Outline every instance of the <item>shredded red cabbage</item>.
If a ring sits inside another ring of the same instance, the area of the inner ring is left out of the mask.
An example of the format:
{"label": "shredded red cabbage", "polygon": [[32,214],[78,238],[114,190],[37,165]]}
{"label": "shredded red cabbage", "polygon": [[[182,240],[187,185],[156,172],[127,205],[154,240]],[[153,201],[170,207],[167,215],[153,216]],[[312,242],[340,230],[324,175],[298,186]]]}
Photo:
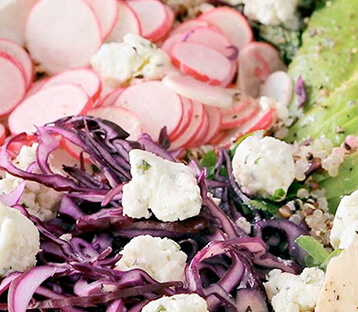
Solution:
{"label": "shredded red cabbage", "polygon": [[[194,161],[190,165],[196,173],[203,200],[201,215],[183,221],[163,223],[153,218],[146,220],[135,220],[123,215],[121,205],[122,186],[131,179],[128,153],[133,148],[149,151],[171,161],[175,161],[175,155],[167,151],[169,141],[164,128],[157,144],[147,135],[143,135],[137,142],[127,141],[128,134],[116,125],[108,121],[91,117],[82,116],[65,118],[38,128],[35,137],[38,142],[36,169],[21,170],[12,163],[13,156],[12,145],[23,140],[25,135],[21,134],[7,140],[0,150],[0,167],[15,176],[45,185],[64,193],[57,218],[44,222],[29,214],[26,209],[17,203],[25,187],[21,186],[7,196],[6,203],[18,209],[36,224],[41,236],[41,249],[36,267],[24,273],[14,273],[3,279],[0,285],[0,292],[7,293],[7,302],[0,302],[0,306],[18,312],[28,309],[61,309],[65,311],[105,311],[111,312],[140,311],[146,303],[164,295],[196,292],[207,300],[209,311],[269,311],[269,306],[262,283],[266,272],[276,267],[288,272],[299,272],[303,253],[294,243],[294,239],[305,232],[288,221],[267,219],[247,204],[250,199],[240,189],[233,178],[229,154],[223,149],[218,152],[218,162],[216,168],[216,181],[206,181],[206,170],[201,170]],[[119,252],[129,239],[144,234],[171,238],[177,241],[188,254],[184,283],[176,282],[161,283],[153,279],[146,272],[137,269],[124,272],[113,269],[120,258]],[[61,147],[62,139],[78,146],[89,157],[94,170],[88,170],[81,161],[78,166],[63,166],[63,174],[53,172],[49,160],[54,150]],[[284,259],[270,253],[261,231],[268,227],[287,233],[290,258]],[[243,215],[253,222],[254,231],[247,233],[236,222]],[[218,205],[209,195],[209,191],[222,201]],[[224,167],[228,175],[220,175]],[[249,209],[249,213],[245,212],[244,206]]]}

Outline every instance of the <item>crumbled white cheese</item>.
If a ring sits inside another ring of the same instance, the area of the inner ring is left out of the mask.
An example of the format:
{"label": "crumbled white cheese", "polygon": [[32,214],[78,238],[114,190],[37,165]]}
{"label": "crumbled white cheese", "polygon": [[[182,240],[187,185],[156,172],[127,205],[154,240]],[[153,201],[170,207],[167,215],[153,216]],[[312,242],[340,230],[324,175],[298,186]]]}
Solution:
{"label": "crumbled white cheese", "polygon": [[235,223],[245,232],[248,234],[252,233],[251,232],[252,225],[249,221],[248,222],[246,218],[242,216],[237,219]]}
{"label": "crumbled white cheese", "polygon": [[180,250],[180,245],[171,239],[165,238],[153,237],[149,235],[142,235],[134,238],[128,243],[120,253],[122,257],[116,264],[116,269],[122,271],[127,271],[133,269],[141,269],[146,272],[152,277],[159,282],[176,281],[184,281],[184,272],[187,256],[184,252]]}
{"label": "crumbled white cheese", "polygon": [[[52,189],[32,181],[27,181],[26,186],[19,202],[21,204],[29,211],[29,213],[38,217],[42,220],[47,220],[52,218],[56,215],[58,206],[62,197],[61,193],[57,192]],[[36,149],[39,144],[34,144],[31,146],[22,146],[19,153],[12,163],[20,169],[25,170],[36,161]],[[0,194],[9,193],[18,187],[23,181],[23,179],[13,176],[9,173],[5,173],[3,178],[0,181]]]}
{"label": "crumbled white cheese", "polygon": [[289,273],[282,272],[281,270],[275,269],[268,274],[268,282],[264,284],[268,296],[275,312],[305,312],[314,311],[318,298],[320,292],[324,283],[325,276],[323,271],[317,268],[305,268],[300,275],[296,275]]}
{"label": "crumbled white cheese", "polygon": [[341,200],[339,204],[333,221],[333,225],[330,236],[330,241],[332,246],[336,249],[345,249],[352,245],[354,241],[358,241],[358,237],[357,233],[358,229],[358,190],[357,190],[348,196],[344,196]]}
{"label": "crumbled white cheese", "polygon": [[36,256],[40,249],[40,242],[39,233],[34,224],[16,209],[5,206],[0,201],[0,276],[4,276],[17,271],[22,272],[36,265]]}
{"label": "crumbled white cheese", "polygon": [[174,295],[169,297],[165,296],[158,299],[152,301],[147,304],[142,308],[142,312],[184,312],[188,311],[193,312],[208,312],[208,308],[205,300],[197,294],[180,294]]}
{"label": "crumbled white cheese", "polygon": [[193,172],[191,168],[181,163],[172,162],[161,158],[149,152],[136,149],[129,152],[130,159],[132,180],[123,187],[123,193],[122,202],[124,215],[134,218],[149,218],[153,213],[157,219],[167,222],[181,220],[196,216],[200,213],[202,201],[198,184]]}
{"label": "crumbled white cheese", "polygon": [[266,25],[278,25],[282,24],[291,25],[297,23],[296,8],[297,8],[298,0],[243,0],[242,2],[245,4],[244,9],[244,13],[247,17],[251,19],[259,22]]}
{"label": "crumbled white cheese", "polygon": [[295,166],[291,147],[287,143],[271,137],[267,137],[261,138],[257,135],[253,135],[241,142],[237,148],[232,163],[234,176],[239,185],[242,187],[243,191],[249,194],[256,194],[260,196],[267,197],[274,195],[277,190],[281,190],[286,194],[289,187],[295,178]]}
{"label": "crumbled white cheese", "polygon": [[291,118],[290,118],[288,109],[287,105],[281,103],[270,97],[262,96],[259,101],[259,103],[263,111],[266,111],[270,109],[274,109],[276,118],[280,121],[285,125],[288,126],[291,124]]}
{"label": "crumbled white cheese", "polygon": [[91,64],[94,69],[101,77],[105,83],[112,87],[117,87],[130,84],[135,78],[140,79],[149,80],[160,79],[173,70],[170,57],[162,50],[156,47],[156,45],[136,34],[128,34],[123,37],[123,42],[119,43],[114,42],[103,44],[96,54],[91,58]]}

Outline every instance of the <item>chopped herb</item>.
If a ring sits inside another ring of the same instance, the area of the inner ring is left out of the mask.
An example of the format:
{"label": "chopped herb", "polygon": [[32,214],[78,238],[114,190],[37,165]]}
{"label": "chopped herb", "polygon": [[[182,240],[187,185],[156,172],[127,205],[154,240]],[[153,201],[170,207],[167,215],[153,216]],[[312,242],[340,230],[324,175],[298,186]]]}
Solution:
{"label": "chopped herb", "polygon": [[143,161],[142,159],[141,164],[137,165],[137,168],[140,174],[142,174],[149,170],[151,167],[151,165],[147,162],[144,160]]}
{"label": "chopped herb", "polygon": [[306,257],[305,261],[307,266],[319,266],[323,264],[327,258],[328,258],[329,254],[319,242],[311,236],[306,235],[308,236],[302,236],[298,237],[295,241],[300,247],[306,251],[309,257]]}
{"label": "chopped herb", "polygon": [[270,197],[270,200],[275,201],[281,201],[285,198],[286,192],[281,188],[276,190],[275,190],[274,194]]}

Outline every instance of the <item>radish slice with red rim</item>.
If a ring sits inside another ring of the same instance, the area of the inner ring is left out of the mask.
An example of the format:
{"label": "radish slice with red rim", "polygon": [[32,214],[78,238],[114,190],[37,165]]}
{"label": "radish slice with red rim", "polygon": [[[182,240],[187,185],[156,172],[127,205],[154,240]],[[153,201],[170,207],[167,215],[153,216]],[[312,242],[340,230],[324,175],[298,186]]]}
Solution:
{"label": "radish slice with red rim", "polygon": [[246,96],[239,91],[232,91],[234,98],[233,106],[229,108],[221,108],[220,111],[222,116],[225,116],[239,113],[249,106],[250,104],[250,98]]}
{"label": "radish slice with red rim", "polygon": [[25,94],[26,90],[26,81],[24,72],[21,66],[18,61],[9,55],[3,52],[0,52],[0,117],[5,116],[10,113],[23,98]]}
{"label": "radish slice with red rim", "polygon": [[242,133],[242,135],[256,131],[261,130],[268,130],[272,125],[274,121],[274,112],[276,112],[272,109],[270,109],[266,111],[262,111],[256,115],[253,119],[239,129]]}
{"label": "radish slice with red rim", "polygon": [[195,101],[194,103],[193,101],[193,111],[192,118],[189,125],[186,129],[180,136],[180,137],[175,140],[171,142],[170,149],[172,150],[177,149],[181,147],[190,145],[191,141],[192,143],[198,131],[200,131],[203,122],[204,116],[204,106],[200,103]]}
{"label": "radish slice with red rim", "polygon": [[46,73],[53,75],[69,69],[86,66],[90,64],[90,59],[99,48],[102,43],[99,23],[94,13],[88,4],[83,0],[40,0],[34,7],[28,17],[25,34],[28,49],[35,62],[39,63]]}
{"label": "radish slice with red rim", "polygon": [[118,14],[117,19],[115,25],[108,38],[107,37],[107,42],[121,42],[124,36],[129,33],[133,33],[138,35],[141,33],[139,21],[137,16],[132,9],[128,6],[126,2],[118,0],[117,2],[118,8]]}
{"label": "radish slice with red rim", "polygon": [[6,138],[6,129],[4,125],[2,124],[0,124],[0,144],[1,146],[4,142]]}
{"label": "radish slice with red rim", "polygon": [[202,145],[203,145],[205,139],[208,132],[210,126],[209,122],[210,122],[208,113],[206,109],[205,110],[205,105],[203,105],[204,110],[203,111],[203,117],[202,122],[199,129],[198,130],[191,140],[184,146],[188,148],[193,147],[198,147]]}
{"label": "radish slice with red rim", "polygon": [[266,43],[262,42],[253,42],[240,51],[239,58],[239,68],[238,83],[240,90],[241,90],[248,95],[255,97],[259,96],[260,92],[261,84],[265,82],[272,73],[278,71],[285,71],[286,67],[280,57],[278,50]]}
{"label": "radish slice with red rim", "polygon": [[100,107],[104,107],[113,106],[115,102],[118,98],[121,93],[126,89],[124,88],[120,88],[113,90],[113,91],[105,96],[98,106]]}
{"label": "radish slice with red rim", "polygon": [[170,55],[172,49],[177,43],[182,42],[185,37],[185,34],[177,34],[169,36],[166,40],[165,40],[160,48],[168,54]]}
{"label": "radish slice with red rim", "polygon": [[132,111],[143,121],[143,131],[151,136],[155,140],[157,140],[162,127],[166,126],[169,135],[178,129],[183,115],[183,106],[179,95],[168,88],[160,81],[149,81],[138,84],[132,85],[122,92],[114,104],[114,106],[123,107]]}
{"label": "radish slice with red rim", "polygon": [[50,78],[48,77],[36,81],[32,83],[30,87],[26,93],[25,98],[27,98],[32,95],[39,91],[42,87]]}
{"label": "radish slice with red rim", "polygon": [[219,146],[222,141],[226,138],[228,131],[226,130],[222,130],[218,132],[217,132],[213,138],[211,139],[209,143],[214,146]]}
{"label": "radish slice with red rim", "polygon": [[192,76],[202,81],[207,82],[213,85],[220,85],[230,77],[232,77],[233,63],[221,53],[204,45],[190,42],[180,42],[173,47],[171,53],[173,64],[179,68],[184,73]]}
{"label": "radish slice with red rim", "polygon": [[209,120],[209,127],[208,131],[207,131],[202,143],[205,144],[209,143],[212,139],[213,140],[216,135],[219,131],[220,130],[221,122],[222,117],[221,116],[220,109],[215,107],[205,106],[205,108],[207,112]]}
{"label": "radish slice with red rim", "polygon": [[212,27],[197,27],[187,32],[184,36],[183,41],[196,43],[204,45],[219,52],[223,55],[227,57],[231,57],[233,53],[232,48],[232,43],[221,33],[217,30]]}
{"label": "radish slice with red rim", "polygon": [[220,7],[208,11],[199,16],[199,19],[205,21],[214,26],[218,29],[240,50],[253,41],[253,34],[250,26],[248,22],[244,16],[239,12],[231,8],[225,7]]}
{"label": "radish slice with red rim", "polygon": [[227,108],[232,107],[233,103],[233,97],[228,90],[222,87],[218,86],[213,86],[209,85],[205,82],[199,81],[189,76],[181,75],[171,75],[163,78],[162,82],[169,88],[181,95],[195,101],[198,101],[206,105],[218,107]]}
{"label": "radish slice with red rim", "polygon": [[287,106],[290,102],[293,94],[293,82],[290,76],[286,72],[278,71],[271,74],[267,79],[262,87],[260,96],[264,96],[271,97],[275,99],[282,104]]}
{"label": "radish slice with red rim", "polygon": [[101,92],[102,88],[102,84],[101,80],[95,71],[87,68],[79,68],[77,69],[69,70],[52,77],[46,82],[43,85],[41,89],[49,88],[56,85],[67,84],[75,84],[81,86],[87,93],[90,98],[94,101],[98,98]]}
{"label": "radish slice with red rim", "polygon": [[165,34],[165,36],[167,36],[171,29],[174,24],[175,20],[175,13],[171,7],[167,5],[165,5],[165,8],[167,16],[168,25],[170,25],[167,30]]}
{"label": "radish slice with red rim", "polygon": [[19,45],[15,42],[11,40],[3,38],[0,38],[0,51],[6,53],[17,60],[21,65],[24,71],[27,89],[30,86],[33,80],[34,73],[33,68],[33,64],[31,58],[27,52]]}
{"label": "radish slice with red rim", "polygon": [[94,11],[100,23],[101,32],[102,36],[102,40],[106,39],[107,37],[114,27],[118,17],[118,13],[117,0],[86,0],[91,7]]}
{"label": "radish slice with red rim", "polygon": [[0,37],[10,39],[16,42],[23,47],[24,44],[24,30],[28,15],[34,5],[38,0],[1,0],[0,13]]}
{"label": "radish slice with red rim", "polygon": [[244,110],[230,114],[223,115],[221,125],[221,129],[228,129],[235,128],[239,127],[243,125],[259,113],[260,109],[260,107],[256,100],[252,99],[248,99],[248,104],[246,108]]}
{"label": "radish slice with red rim", "polygon": [[84,90],[84,89],[79,86],[72,84],[61,84],[40,91],[29,97],[19,104],[10,115],[8,121],[9,127],[12,134],[17,134],[23,132],[32,133],[35,129],[34,125],[40,126],[66,116],[85,114],[91,106],[92,102]]}
{"label": "radish slice with red rim", "polygon": [[173,29],[170,35],[182,34],[186,33],[191,30],[198,27],[208,27],[209,25],[209,23],[203,20],[197,19],[191,19],[193,20],[188,20],[183,23],[179,24]]}
{"label": "radish slice with red rim", "polygon": [[88,111],[87,115],[104,119],[111,121],[118,125],[131,135],[127,138],[130,140],[137,140],[142,133],[143,133],[142,128],[142,122],[138,116],[134,113],[126,108],[119,107],[115,107],[103,107],[92,109]]}
{"label": "radish slice with red rim", "polygon": [[181,96],[181,100],[183,105],[183,115],[179,126],[176,131],[170,134],[169,138],[173,141],[176,140],[179,136],[183,134],[186,129],[189,125],[191,121],[193,113],[193,104],[191,100]]}
{"label": "radish slice with red rim", "polygon": [[141,32],[142,36],[153,41],[159,40],[165,36],[168,32],[172,25],[170,23],[170,18],[167,13],[164,5],[160,1],[156,0],[132,0],[127,2],[128,6],[133,10],[138,18],[140,24]]}

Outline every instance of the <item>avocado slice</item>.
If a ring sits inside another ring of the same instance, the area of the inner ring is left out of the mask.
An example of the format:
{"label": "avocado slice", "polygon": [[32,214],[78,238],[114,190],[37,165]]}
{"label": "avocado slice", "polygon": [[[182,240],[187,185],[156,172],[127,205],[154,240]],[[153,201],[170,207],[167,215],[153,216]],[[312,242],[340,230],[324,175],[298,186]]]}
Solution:
{"label": "avocado slice", "polygon": [[[307,28],[302,37],[302,45],[289,67],[289,73],[295,82],[300,75],[306,83],[307,102],[303,108],[298,109],[296,95],[290,105],[290,112],[298,117],[298,121],[289,129],[288,141],[301,141],[308,138],[316,138],[320,136],[324,136],[332,140],[336,146],[340,145],[348,134],[358,135],[358,0],[332,0],[326,1],[325,5],[315,11],[310,20]],[[358,152],[349,156],[342,165],[338,176],[333,178],[326,175],[315,175],[314,177],[326,191],[331,210],[335,211],[341,196],[348,194],[358,188]]]}
{"label": "avocado slice", "polygon": [[327,173],[314,175],[313,179],[320,184],[321,188],[325,190],[327,199],[328,200],[329,208],[332,213],[335,213],[341,197],[349,194],[356,190],[358,186],[358,152],[355,152],[346,158],[343,164],[341,165],[338,176],[331,178]]}
{"label": "avocado slice", "polygon": [[315,138],[320,136],[323,134],[331,139],[334,138],[337,145],[343,141],[345,136],[343,135],[336,136],[338,127],[342,127],[354,117],[358,116],[357,104],[356,104],[358,97],[358,80],[352,80],[346,83],[340,88],[331,93],[329,97],[318,105],[314,106],[300,117],[299,121],[290,128],[290,136],[288,140],[299,140],[310,138]]}
{"label": "avocado slice", "polygon": [[[302,39],[302,46],[293,61],[289,67],[289,73],[295,82],[300,75],[304,80],[307,88],[308,101],[303,110],[303,114],[290,132],[289,140],[301,140],[307,138],[308,133],[316,128],[318,123],[313,117],[320,116],[323,112],[323,117],[330,114],[330,109],[336,106],[341,107],[340,102],[327,108],[325,103],[331,94],[344,87],[347,81],[351,81],[358,80],[358,1],[344,0],[335,0],[331,1],[327,1],[325,6],[318,10],[312,15],[307,29],[304,33]],[[295,96],[290,106],[291,113],[297,114],[297,100]],[[303,126],[306,131],[299,131]],[[308,114],[311,110],[312,114]]]}

